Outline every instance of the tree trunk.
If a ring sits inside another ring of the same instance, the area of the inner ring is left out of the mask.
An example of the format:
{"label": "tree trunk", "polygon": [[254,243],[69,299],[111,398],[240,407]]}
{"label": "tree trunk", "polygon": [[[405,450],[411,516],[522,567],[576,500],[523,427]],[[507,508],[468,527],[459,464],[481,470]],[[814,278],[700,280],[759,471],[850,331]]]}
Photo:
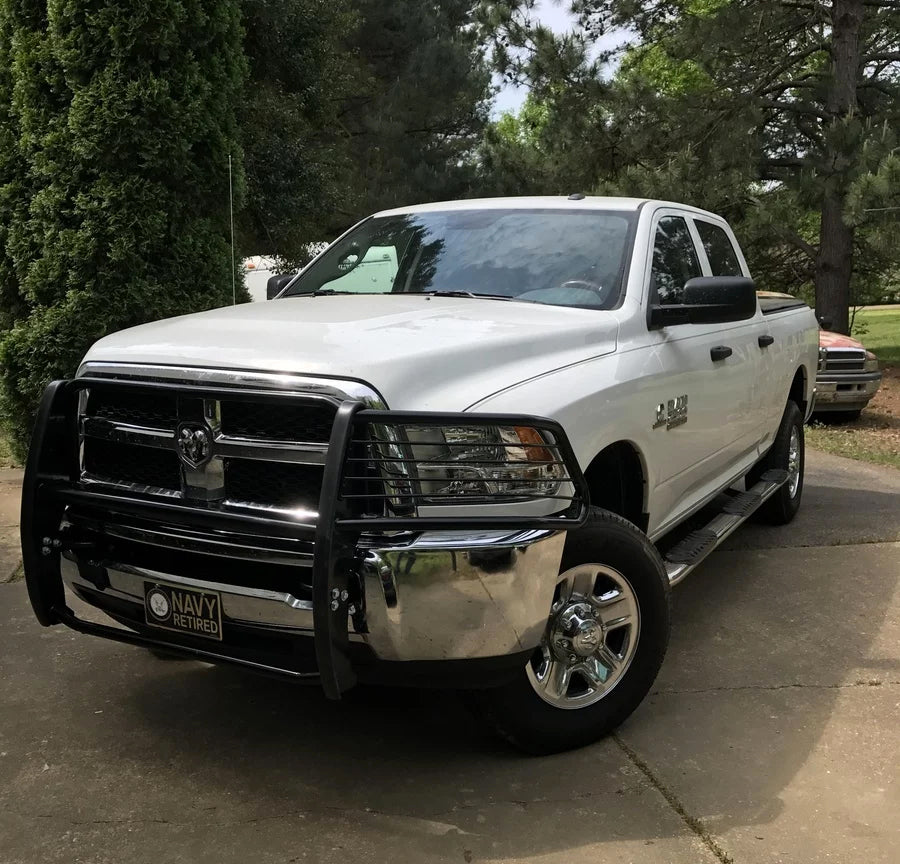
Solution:
{"label": "tree trunk", "polygon": [[854,230],[845,223],[843,217],[843,195],[828,190],[822,202],[820,239],[815,268],[816,313],[820,320],[828,320],[827,329],[846,334],[849,330],[849,308]]}
{"label": "tree trunk", "polygon": [[[826,130],[826,144],[823,163],[827,166],[824,178],[825,190],[822,201],[819,248],[815,266],[816,314],[830,319],[832,329],[844,333],[848,332],[854,229],[845,222],[843,212],[851,172],[856,156],[853,143],[842,146],[835,142],[852,141],[853,136],[830,133]],[[845,122],[857,110],[857,88],[861,58],[859,46],[864,10],[864,0],[833,0],[831,12],[832,38],[831,44],[832,74],[826,106],[832,127]]]}

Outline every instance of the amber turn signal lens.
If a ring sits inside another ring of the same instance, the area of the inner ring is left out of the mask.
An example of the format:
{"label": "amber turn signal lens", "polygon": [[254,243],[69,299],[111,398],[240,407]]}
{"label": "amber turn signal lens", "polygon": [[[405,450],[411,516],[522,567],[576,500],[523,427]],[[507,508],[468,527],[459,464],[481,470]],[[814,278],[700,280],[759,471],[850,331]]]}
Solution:
{"label": "amber turn signal lens", "polygon": [[532,427],[525,427],[515,426],[515,431],[525,451],[526,459],[530,462],[535,462],[546,463],[554,461],[554,458],[550,451],[544,446],[546,443],[542,435],[537,430]]}

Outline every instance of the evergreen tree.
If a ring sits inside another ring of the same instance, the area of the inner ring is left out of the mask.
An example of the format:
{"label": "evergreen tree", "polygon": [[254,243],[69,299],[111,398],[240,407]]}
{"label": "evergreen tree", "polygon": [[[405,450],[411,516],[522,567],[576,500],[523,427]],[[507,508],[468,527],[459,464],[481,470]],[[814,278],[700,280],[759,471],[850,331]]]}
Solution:
{"label": "evergreen tree", "polygon": [[249,66],[248,84],[240,118],[247,182],[246,205],[240,219],[241,244],[246,254],[278,255],[285,263],[304,263],[307,244],[329,238],[330,227],[338,220],[352,220],[348,136],[341,117],[344,101],[349,98],[358,75],[355,60],[345,45],[359,22],[348,0],[243,0],[244,44]]}
{"label": "evergreen tree", "polygon": [[232,0],[49,0],[46,31],[34,27],[29,38],[13,41],[20,148],[35,187],[30,190],[29,217],[19,226],[31,241],[14,244],[13,257],[29,312],[0,341],[0,391],[4,421],[16,449],[22,454],[41,389],[51,378],[72,375],[87,346],[106,333],[143,322],[231,302],[234,263],[228,241],[228,156],[233,156],[238,194],[242,190],[241,152],[237,142],[236,113],[245,71],[238,5]]}
{"label": "evergreen tree", "polygon": [[[355,200],[352,207],[357,217],[386,207],[470,195],[475,170],[470,157],[481,136],[488,117],[491,80],[475,15],[481,4],[475,0],[355,0],[361,21],[350,46],[359,58],[362,79],[355,95],[344,104],[342,120],[350,139],[350,152],[354,165],[351,187]],[[347,219],[338,219],[334,228],[345,227]]]}
{"label": "evergreen tree", "polygon": [[12,65],[12,42],[15,29],[13,10],[8,0],[0,0],[0,330],[4,330],[23,312],[23,304],[19,295],[14,262],[7,250],[13,211],[19,196],[19,188],[24,170],[24,166],[18,152],[18,125],[12,107],[13,82]]}
{"label": "evergreen tree", "polygon": [[64,102],[62,94],[65,89],[46,37],[47,21],[47,5],[41,0],[0,0],[0,334],[28,313],[29,308],[22,286],[28,267],[40,253],[40,240],[31,203],[48,182],[48,169],[54,159],[51,152],[43,152],[43,140],[59,140],[49,132],[58,128],[60,109]]}

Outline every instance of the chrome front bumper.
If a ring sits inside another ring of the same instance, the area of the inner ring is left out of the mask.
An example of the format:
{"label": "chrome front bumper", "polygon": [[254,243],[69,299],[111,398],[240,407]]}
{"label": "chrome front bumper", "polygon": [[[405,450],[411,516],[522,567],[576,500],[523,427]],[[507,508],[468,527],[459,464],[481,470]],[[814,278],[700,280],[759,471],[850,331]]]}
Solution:
{"label": "chrome front bumper", "polygon": [[[367,645],[379,661],[438,661],[498,657],[530,650],[538,645],[546,623],[562,555],[565,533],[547,530],[507,531],[426,532],[409,541],[361,549],[363,603],[348,619],[349,641]],[[159,582],[220,593],[226,628],[229,622],[275,633],[313,638],[314,633],[313,602],[287,593],[180,576],[111,561],[100,562],[106,576],[104,588],[82,574],[72,554],[61,556],[60,567],[65,585],[82,600],[104,611],[129,603],[135,618],[143,619],[145,582]],[[177,642],[165,631],[159,631],[159,640]]]}
{"label": "chrome front bumper", "polygon": [[815,410],[819,412],[833,410],[847,410],[853,408],[863,408],[878,391],[883,376],[880,372],[867,373],[817,376],[816,385],[817,392]]}

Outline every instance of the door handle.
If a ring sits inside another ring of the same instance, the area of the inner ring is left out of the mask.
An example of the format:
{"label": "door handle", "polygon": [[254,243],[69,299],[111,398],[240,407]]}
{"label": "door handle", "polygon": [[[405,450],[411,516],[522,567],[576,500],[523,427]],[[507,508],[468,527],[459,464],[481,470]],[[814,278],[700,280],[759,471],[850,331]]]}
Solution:
{"label": "door handle", "polygon": [[767,334],[765,335],[760,335],[758,338],[758,344],[760,348],[771,346],[775,340],[773,336]]}
{"label": "door handle", "polygon": [[711,358],[714,362],[723,360],[732,355],[733,352],[731,348],[727,346],[716,346],[710,349],[710,354]]}

